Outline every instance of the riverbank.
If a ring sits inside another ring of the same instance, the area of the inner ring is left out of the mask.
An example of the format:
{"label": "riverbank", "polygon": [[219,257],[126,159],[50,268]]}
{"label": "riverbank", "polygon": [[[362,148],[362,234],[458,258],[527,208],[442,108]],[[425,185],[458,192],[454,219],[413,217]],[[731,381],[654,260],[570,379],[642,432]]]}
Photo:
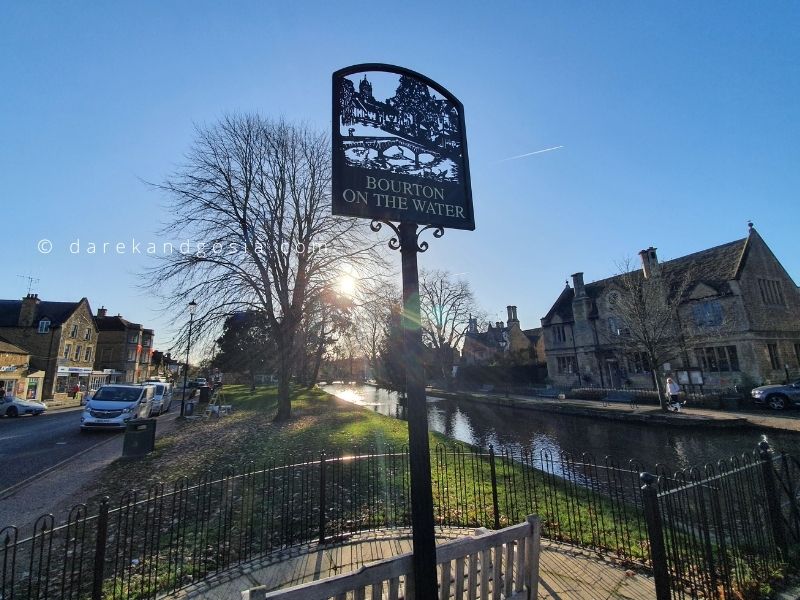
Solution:
{"label": "riverbank", "polygon": [[612,402],[607,406],[602,406],[600,402],[590,400],[547,398],[479,392],[449,392],[428,387],[427,395],[441,398],[495,405],[537,411],[621,421],[657,424],[664,426],[685,428],[726,429],[769,429],[780,431],[800,432],[800,418],[790,414],[774,415],[757,413],[725,412],[689,407],[678,413],[660,411],[660,407],[649,405],[640,405],[636,408],[631,408],[627,402]]}

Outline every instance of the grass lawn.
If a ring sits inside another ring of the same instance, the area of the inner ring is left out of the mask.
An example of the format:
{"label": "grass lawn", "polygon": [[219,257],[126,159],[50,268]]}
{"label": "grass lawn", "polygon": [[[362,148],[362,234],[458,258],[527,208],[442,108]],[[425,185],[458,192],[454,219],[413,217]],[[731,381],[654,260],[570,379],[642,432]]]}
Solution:
{"label": "grass lawn", "polygon": [[[113,501],[129,488],[145,489],[151,483],[162,481],[169,485],[185,476],[193,479],[204,472],[221,473],[232,468],[239,472],[252,461],[258,468],[271,461],[299,462],[308,458],[318,459],[322,451],[329,455],[373,451],[383,452],[387,447],[398,450],[408,443],[407,422],[381,415],[336,398],[318,389],[295,389],[292,402],[293,418],[285,423],[272,423],[277,407],[277,389],[273,387],[259,387],[253,392],[246,386],[225,386],[223,403],[235,406],[235,412],[227,417],[191,420],[179,423],[176,430],[158,439],[154,452],[144,458],[133,460],[119,459],[106,469],[97,488],[96,498],[107,494]],[[461,447],[467,447],[437,433],[430,433],[431,446],[445,442]]]}

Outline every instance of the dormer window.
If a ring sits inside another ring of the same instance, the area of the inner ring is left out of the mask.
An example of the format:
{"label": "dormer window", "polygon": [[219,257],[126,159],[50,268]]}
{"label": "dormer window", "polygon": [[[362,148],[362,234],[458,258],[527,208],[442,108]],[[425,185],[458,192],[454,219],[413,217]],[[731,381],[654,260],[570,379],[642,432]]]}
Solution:
{"label": "dormer window", "polygon": [[51,321],[48,319],[41,319],[39,322],[38,329],[38,333],[49,333],[50,329]]}
{"label": "dormer window", "polygon": [[87,327],[85,331],[84,340],[88,341],[91,340],[91,329]]}
{"label": "dormer window", "polygon": [[77,337],[78,333],[78,326],[77,324],[73,324],[71,330],[70,337],[75,338]]}

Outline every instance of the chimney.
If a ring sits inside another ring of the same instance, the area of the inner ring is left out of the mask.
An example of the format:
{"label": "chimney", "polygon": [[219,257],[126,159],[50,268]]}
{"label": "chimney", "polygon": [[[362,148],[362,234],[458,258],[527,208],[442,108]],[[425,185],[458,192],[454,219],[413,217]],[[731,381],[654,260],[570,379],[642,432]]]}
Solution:
{"label": "chimney", "polygon": [[469,320],[468,331],[470,333],[476,333],[478,332],[477,327],[477,318],[473,318],[470,314]]}
{"label": "chimney", "polygon": [[28,327],[33,325],[37,311],[37,306],[39,303],[38,295],[29,293],[22,300],[18,321],[18,326],[23,327]]}
{"label": "chimney", "polygon": [[586,296],[583,274],[581,271],[572,275],[573,283],[573,287],[575,291],[575,298]]}
{"label": "chimney", "polygon": [[643,273],[645,278],[654,277],[659,274],[660,269],[655,248],[651,246],[647,249],[639,252],[642,264]]}
{"label": "chimney", "polygon": [[104,307],[102,307],[98,309],[97,313],[97,317],[99,318],[103,318],[107,316],[107,309]]}
{"label": "chimney", "polygon": [[519,321],[517,320],[516,311],[517,306],[507,306],[508,322],[508,327],[511,328],[514,324],[518,325]]}

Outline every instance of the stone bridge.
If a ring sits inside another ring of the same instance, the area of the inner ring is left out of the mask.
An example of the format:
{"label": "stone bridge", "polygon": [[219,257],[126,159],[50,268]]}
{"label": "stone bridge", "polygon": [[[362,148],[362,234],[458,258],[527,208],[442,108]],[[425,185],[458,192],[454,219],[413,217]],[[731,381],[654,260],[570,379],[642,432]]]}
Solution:
{"label": "stone bridge", "polygon": [[348,136],[342,138],[342,143],[345,150],[356,148],[373,149],[384,155],[389,148],[397,146],[411,150],[414,153],[416,165],[419,166],[419,155],[427,153],[439,158],[441,153],[417,142],[405,138],[395,137]]}

